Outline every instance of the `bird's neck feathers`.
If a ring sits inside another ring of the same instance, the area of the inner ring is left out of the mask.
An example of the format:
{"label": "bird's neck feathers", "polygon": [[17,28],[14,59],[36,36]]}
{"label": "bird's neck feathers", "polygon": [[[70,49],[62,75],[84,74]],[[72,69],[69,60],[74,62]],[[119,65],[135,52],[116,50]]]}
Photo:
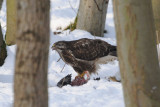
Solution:
{"label": "bird's neck feathers", "polygon": [[63,50],[59,49],[56,49],[56,51],[60,54],[61,54]]}

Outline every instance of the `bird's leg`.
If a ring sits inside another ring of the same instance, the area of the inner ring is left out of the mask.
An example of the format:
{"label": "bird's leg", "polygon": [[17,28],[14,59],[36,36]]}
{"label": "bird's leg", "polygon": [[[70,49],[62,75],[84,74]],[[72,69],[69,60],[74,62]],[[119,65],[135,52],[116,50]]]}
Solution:
{"label": "bird's leg", "polygon": [[90,75],[88,71],[85,71],[81,74],[80,74],[77,76],[75,78],[71,83],[72,86],[79,86],[84,84],[87,83],[90,78]]}

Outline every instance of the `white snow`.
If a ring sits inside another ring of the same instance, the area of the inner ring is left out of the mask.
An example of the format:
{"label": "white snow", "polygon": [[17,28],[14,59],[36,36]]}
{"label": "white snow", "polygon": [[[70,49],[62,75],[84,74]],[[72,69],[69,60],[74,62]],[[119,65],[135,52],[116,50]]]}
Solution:
{"label": "white snow", "polygon": [[[51,8],[50,12],[51,14],[50,19],[51,17],[51,21],[50,28],[51,26],[50,41],[49,59],[48,72],[48,79],[49,101],[49,106],[52,107],[124,107],[124,101],[123,96],[122,87],[121,83],[115,82],[109,82],[108,77],[112,76],[116,76],[117,79],[120,79],[118,60],[108,64],[102,65],[100,70],[99,68],[98,74],[91,75],[91,79],[88,83],[78,87],[72,87],[69,85],[65,86],[62,88],[58,88],[56,85],[58,81],[68,74],[72,74],[72,80],[77,75],[74,71],[71,66],[66,65],[63,71],[61,72],[63,65],[64,67],[64,63],[61,59],[58,63],[59,56],[57,52],[51,50],[51,46],[52,46],[54,42],[61,40],[74,40],[82,38],[89,38],[96,39],[91,34],[85,31],[79,30],[78,29],[71,32],[69,30],[65,31],[61,34],[57,35],[52,34],[59,27],[65,28],[68,24],[74,21],[79,4],[79,0],[51,0]],[[8,56],[4,65],[0,69],[0,107],[13,107],[13,84],[14,70],[14,66],[16,51],[16,46],[7,46]],[[116,45],[115,31],[113,17],[112,4],[111,0],[109,1],[108,11],[106,21],[106,29],[108,32],[104,38],[96,37],[96,38],[100,39],[104,40],[113,45]],[[6,4],[6,0],[4,0],[3,6],[0,15],[0,21],[2,25],[4,35],[6,31]],[[101,79],[98,82],[92,79],[100,76]]]}

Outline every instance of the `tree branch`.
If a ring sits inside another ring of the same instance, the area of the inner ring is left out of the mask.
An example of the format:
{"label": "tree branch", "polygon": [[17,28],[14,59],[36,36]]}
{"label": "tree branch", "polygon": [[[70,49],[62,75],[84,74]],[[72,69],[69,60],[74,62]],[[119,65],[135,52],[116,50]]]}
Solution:
{"label": "tree branch", "polygon": [[102,11],[99,7],[96,1],[97,0],[94,0],[94,1],[96,5],[98,10],[102,12]]}

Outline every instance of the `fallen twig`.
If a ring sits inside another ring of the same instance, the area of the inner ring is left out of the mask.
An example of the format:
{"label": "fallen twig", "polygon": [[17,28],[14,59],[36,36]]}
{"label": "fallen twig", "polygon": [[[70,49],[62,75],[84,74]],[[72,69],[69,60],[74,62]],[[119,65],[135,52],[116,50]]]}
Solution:
{"label": "fallen twig", "polygon": [[73,11],[77,14],[77,12],[73,7],[70,2],[70,0],[68,0],[69,4]]}
{"label": "fallen twig", "polygon": [[61,57],[56,61],[59,62],[61,58]]}
{"label": "fallen twig", "polygon": [[67,63],[65,63],[61,71],[59,72],[62,72],[66,64]]}

